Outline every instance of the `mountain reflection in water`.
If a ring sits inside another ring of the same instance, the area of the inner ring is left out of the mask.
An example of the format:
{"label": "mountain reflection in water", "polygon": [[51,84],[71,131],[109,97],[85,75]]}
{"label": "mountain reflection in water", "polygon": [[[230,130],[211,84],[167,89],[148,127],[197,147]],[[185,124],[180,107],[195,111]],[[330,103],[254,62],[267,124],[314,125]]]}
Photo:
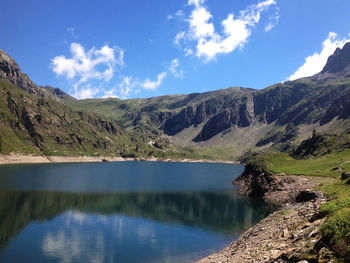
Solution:
{"label": "mountain reflection in water", "polygon": [[0,166],[0,262],[186,262],[191,261],[215,252],[230,243],[244,230],[259,221],[276,208],[260,200],[245,200],[237,193],[237,189],[232,186],[231,182],[242,170],[242,166],[213,164],[145,163],[73,164],[7,166]]}

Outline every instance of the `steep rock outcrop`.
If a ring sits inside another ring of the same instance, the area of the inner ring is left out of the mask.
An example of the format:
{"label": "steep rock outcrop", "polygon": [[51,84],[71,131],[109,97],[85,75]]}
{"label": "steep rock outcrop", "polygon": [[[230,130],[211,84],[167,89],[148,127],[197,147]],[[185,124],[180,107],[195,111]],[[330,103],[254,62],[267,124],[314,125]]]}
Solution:
{"label": "steep rock outcrop", "polygon": [[321,125],[325,124],[329,122],[336,117],[338,117],[341,119],[345,119],[350,117],[350,91],[346,92],[348,93],[339,96],[331,105],[320,122]]}
{"label": "steep rock outcrop", "polygon": [[286,175],[275,175],[269,172],[263,164],[255,160],[251,160],[246,165],[243,173],[235,179],[233,183],[239,187],[239,193],[248,198],[255,197],[262,198],[267,201],[278,204],[284,204],[290,202],[302,202],[309,201],[317,197],[322,196],[322,193],[310,191],[318,182],[317,180],[312,182],[300,176]]}
{"label": "steep rock outcrop", "polygon": [[336,50],[333,55],[329,57],[325,66],[321,72],[321,74],[323,74],[327,72],[332,73],[336,73],[341,71],[345,69],[350,66],[350,43],[346,43],[342,49],[338,48]]}
{"label": "steep rock outcrop", "polygon": [[234,184],[238,186],[241,194],[247,197],[263,197],[269,190],[275,182],[276,180],[272,174],[267,170],[263,164],[258,163],[254,161],[251,161],[246,164],[244,172],[239,176],[235,179]]}
{"label": "steep rock outcrop", "polygon": [[44,97],[62,101],[63,102],[70,102],[75,101],[75,99],[61,90],[57,88],[53,88],[49,86],[42,87],[37,85],[25,74],[21,70],[19,66],[13,58],[12,58],[2,50],[0,48],[0,78],[6,79],[23,90],[31,94]]}

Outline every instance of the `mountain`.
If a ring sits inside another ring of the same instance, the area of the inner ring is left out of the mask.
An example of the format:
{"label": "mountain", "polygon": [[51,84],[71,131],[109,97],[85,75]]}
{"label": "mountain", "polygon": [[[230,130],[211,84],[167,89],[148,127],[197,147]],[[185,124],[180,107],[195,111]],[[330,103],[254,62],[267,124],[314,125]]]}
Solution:
{"label": "mountain", "polygon": [[329,57],[327,63],[322,71],[314,76],[276,84],[261,90],[239,87],[234,87],[208,92],[183,95],[169,95],[144,99],[135,99],[121,100],[116,98],[77,100],[57,88],[39,86],[33,83],[26,74],[22,73],[17,63],[4,52],[0,50],[0,112],[1,116],[0,123],[1,153],[8,153],[12,151],[47,154],[100,154],[104,153],[127,156],[169,156],[190,153],[194,156],[201,155],[206,158],[237,158],[248,150],[259,150],[269,148],[283,151],[307,138],[315,128],[320,132],[340,134],[350,132],[350,42],[341,49],[337,49],[333,55]]}
{"label": "mountain", "polygon": [[314,76],[286,82],[273,85],[262,90],[236,87],[209,92],[184,95],[173,95],[142,99],[121,100],[117,99],[94,99],[75,101],[68,104],[76,109],[91,111],[107,116],[115,121],[123,128],[159,134],[167,136],[170,140],[179,145],[191,145],[203,148],[231,148],[231,153],[237,156],[249,149],[256,149],[273,146],[288,147],[287,143],[293,140],[299,141],[309,135],[314,128],[324,131],[342,131],[349,127],[350,107],[350,42],[341,49],[337,49],[334,54],[330,56],[323,70]]}
{"label": "mountain", "polygon": [[44,98],[48,98],[64,102],[71,102],[76,100],[76,99],[65,93],[61,90],[57,88],[53,88],[49,86],[42,87],[35,84],[26,74],[22,73],[20,68],[16,61],[7,54],[2,50],[0,48],[0,79],[7,79],[8,81],[31,94],[41,96]]}
{"label": "mountain", "polygon": [[335,73],[344,72],[349,73],[350,69],[350,63],[349,65],[350,57],[350,45],[348,42],[342,49],[338,48],[336,50],[333,55],[328,58],[327,63],[324,68],[321,72],[321,74],[330,73]]}
{"label": "mountain", "polygon": [[[59,89],[48,86],[42,87],[35,84],[26,74],[22,73],[17,63],[0,49],[0,153],[5,154],[13,153],[51,155],[96,155],[133,156],[149,154],[153,155],[162,154],[161,148],[169,144],[166,140],[159,138],[152,138],[133,133],[123,131],[115,122],[91,112],[77,111],[66,105],[77,100]],[[147,144],[151,138],[158,148]]]}

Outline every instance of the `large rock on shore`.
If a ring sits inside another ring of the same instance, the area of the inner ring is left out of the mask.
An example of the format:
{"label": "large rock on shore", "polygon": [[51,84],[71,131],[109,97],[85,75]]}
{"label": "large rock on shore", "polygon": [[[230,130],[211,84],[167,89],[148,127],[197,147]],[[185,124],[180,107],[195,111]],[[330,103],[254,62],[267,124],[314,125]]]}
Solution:
{"label": "large rock on shore", "polygon": [[239,187],[239,193],[248,198],[255,197],[260,197],[269,202],[272,202],[278,204],[284,204],[296,201],[299,202],[309,201],[322,194],[321,193],[312,191],[310,189],[314,188],[317,183],[313,180],[309,180],[303,176],[289,175],[282,174],[276,175],[269,172],[264,165],[255,161],[251,161],[246,164],[245,171],[232,182]]}

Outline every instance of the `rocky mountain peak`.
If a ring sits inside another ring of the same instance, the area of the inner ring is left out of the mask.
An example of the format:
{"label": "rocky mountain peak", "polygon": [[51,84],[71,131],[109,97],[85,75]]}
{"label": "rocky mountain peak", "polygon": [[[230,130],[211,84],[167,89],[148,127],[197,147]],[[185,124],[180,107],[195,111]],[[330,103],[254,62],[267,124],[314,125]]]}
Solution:
{"label": "rocky mountain peak", "polygon": [[17,81],[21,74],[22,74],[20,68],[14,59],[13,59],[6,53],[2,50],[0,48],[0,76],[1,78],[5,78],[9,80],[13,83],[17,83]]}
{"label": "rocky mountain peak", "polygon": [[65,101],[74,101],[75,99],[61,90],[57,88],[53,88],[49,86],[43,87],[36,85],[26,74],[22,72],[19,66],[14,59],[10,57],[7,53],[0,49],[0,79],[6,79],[12,83],[16,85],[23,90],[29,93],[45,97],[49,97],[53,99]]}
{"label": "rocky mountain peak", "polygon": [[338,48],[336,50],[333,55],[331,55],[328,59],[326,64],[321,73],[323,74],[327,72],[330,73],[337,73],[342,71],[345,69],[350,67],[350,42],[347,42],[342,49]]}
{"label": "rocky mountain peak", "polygon": [[10,57],[7,53],[2,50],[0,50],[0,78],[3,78],[8,80],[12,83],[19,86],[19,87],[28,92],[32,94],[37,94],[37,87],[30,79],[26,74],[22,73],[20,68],[19,66],[14,59]]}

